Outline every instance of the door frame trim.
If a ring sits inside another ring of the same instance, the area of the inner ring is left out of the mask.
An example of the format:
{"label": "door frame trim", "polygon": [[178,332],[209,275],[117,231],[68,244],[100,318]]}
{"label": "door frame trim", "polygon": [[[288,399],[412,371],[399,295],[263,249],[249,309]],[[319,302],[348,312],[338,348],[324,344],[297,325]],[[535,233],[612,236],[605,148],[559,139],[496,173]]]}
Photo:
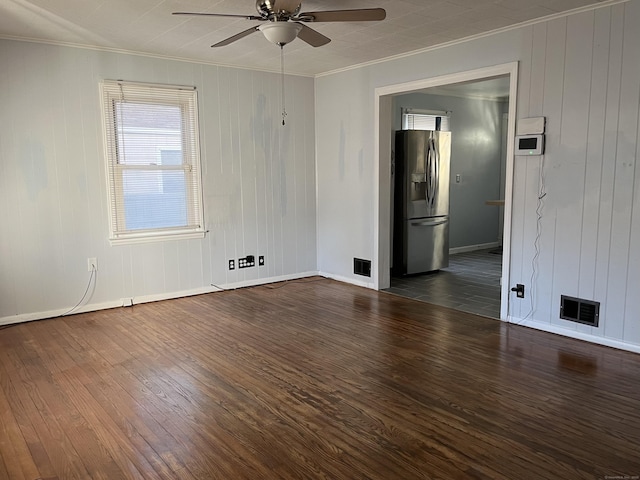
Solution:
{"label": "door frame trim", "polygon": [[375,88],[374,143],[374,213],[374,256],[373,283],[376,290],[384,289],[390,287],[391,245],[391,172],[391,132],[393,128],[392,113],[392,96],[432,87],[509,75],[510,80],[505,187],[504,226],[502,242],[503,248],[501,282],[501,297],[500,320],[507,321],[508,312],[511,245],[512,207],[514,164],[514,150],[518,73],[518,61],[493,66],[381,87]]}

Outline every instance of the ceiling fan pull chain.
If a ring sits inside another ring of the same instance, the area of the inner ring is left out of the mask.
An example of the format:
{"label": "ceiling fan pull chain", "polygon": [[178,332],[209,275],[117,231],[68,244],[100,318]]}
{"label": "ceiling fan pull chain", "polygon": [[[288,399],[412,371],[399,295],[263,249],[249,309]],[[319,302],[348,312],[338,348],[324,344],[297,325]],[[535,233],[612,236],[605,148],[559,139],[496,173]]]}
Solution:
{"label": "ceiling fan pull chain", "polygon": [[287,114],[285,107],[285,85],[284,62],[284,54],[283,49],[284,45],[282,44],[280,45],[281,51],[281,75],[282,97],[282,125],[285,126],[285,118]]}

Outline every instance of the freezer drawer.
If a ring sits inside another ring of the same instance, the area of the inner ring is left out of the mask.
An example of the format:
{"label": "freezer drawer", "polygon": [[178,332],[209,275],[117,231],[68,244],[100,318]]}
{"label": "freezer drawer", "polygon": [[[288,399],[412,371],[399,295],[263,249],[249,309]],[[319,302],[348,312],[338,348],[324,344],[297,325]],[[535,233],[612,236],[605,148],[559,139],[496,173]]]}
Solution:
{"label": "freezer drawer", "polygon": [[394,266],[396,273],[403,275],[421,273],[437,270],[448,267],[449,261],[449,216],[440,216],[416,219],[404,220],[402,239],[403,245],[401,258],[394,259]]}

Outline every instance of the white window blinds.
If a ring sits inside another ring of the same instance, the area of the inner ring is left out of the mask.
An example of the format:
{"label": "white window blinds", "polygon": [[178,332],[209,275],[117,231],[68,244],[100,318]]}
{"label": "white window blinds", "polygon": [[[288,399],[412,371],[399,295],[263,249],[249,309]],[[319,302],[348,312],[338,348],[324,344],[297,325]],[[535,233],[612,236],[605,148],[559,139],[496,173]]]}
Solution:
{"label": "white window blinds", "polygon": [[411,111],[403,111],[402,116],[402,130],[433,130],[450,131],[449,121],[450,117],[448,112],[440,113],[419,113]]}
{"label": "white window blinds", "polygon": [[179,236],[202,236],[204,232],[199,154],[197,97],[195,88],[144,84],[116,81],[104,81],[101,85],[102,102],[103,106],[110,218],[110,239],[114,244]]}

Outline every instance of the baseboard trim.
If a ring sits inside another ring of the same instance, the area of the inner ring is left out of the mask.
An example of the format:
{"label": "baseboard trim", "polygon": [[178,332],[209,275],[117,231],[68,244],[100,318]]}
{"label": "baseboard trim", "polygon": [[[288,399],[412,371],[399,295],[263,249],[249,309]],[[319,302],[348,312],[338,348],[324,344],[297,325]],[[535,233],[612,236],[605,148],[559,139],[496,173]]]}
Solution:
{"label": "baseboard trim", "polygon": [[345,283],[351,284],[353,285],[371,289],[375,289],[375,286],[372,280],[368,282],[352,278],[339,275],[331,274],[324,272],[317,273],[321,276],[328,278]]}
{"label": "baseboard trim", "polygon": [[316,271],[302,273],[255,279],[227,284],[215,285],[182,291],[134,297],[125,297],[118,300],[84,305],[79,307],[67,315],[65,315],[71,307],[61,309],[23,314],[12,316],[0,317],[0,326],[53,318],[114,308],[127,307],[140,304],[205,294],[235,289],[306,278],[320,274]]}
{"label": "baseboard trim", "polygon": [[533,320],[525,320],[515,317],[509,315],[507,322],[534,329],[547,332],[596,344],[640,354],[640,345],[627,343],[622,341],[588,334],[581,332],[568,329],[558,326]]}
{"label": "baseboard trim", "polygon": [[256,279],[229,284],[221,285],[223,290],[229,290],[262,285],[267,284],[301,279],[321,275],[319,272],[315,271],[301,273],[268,278]]}
{"label": "baseboard trim", "polygon": [[8,325],[46,319],[54,318],[64,316],[68,316],[79,313],[83,313],[120,307],[122,306],[122,300],[118,301],[114,301],[83,305],[74,310],[73,313],[67,314],[71,307],[60,309],[22,314],[20,314],[13,316],[0,317],[0,326]]}
{"label": "baseboard trim", "polygon": [[498,248],[501,242],[497,241],[489,243],[472,245],[465,246],[452,248],[448,251],[450,255],[454,254],[470,252],[478,250],[488,249],[493,248]]}

